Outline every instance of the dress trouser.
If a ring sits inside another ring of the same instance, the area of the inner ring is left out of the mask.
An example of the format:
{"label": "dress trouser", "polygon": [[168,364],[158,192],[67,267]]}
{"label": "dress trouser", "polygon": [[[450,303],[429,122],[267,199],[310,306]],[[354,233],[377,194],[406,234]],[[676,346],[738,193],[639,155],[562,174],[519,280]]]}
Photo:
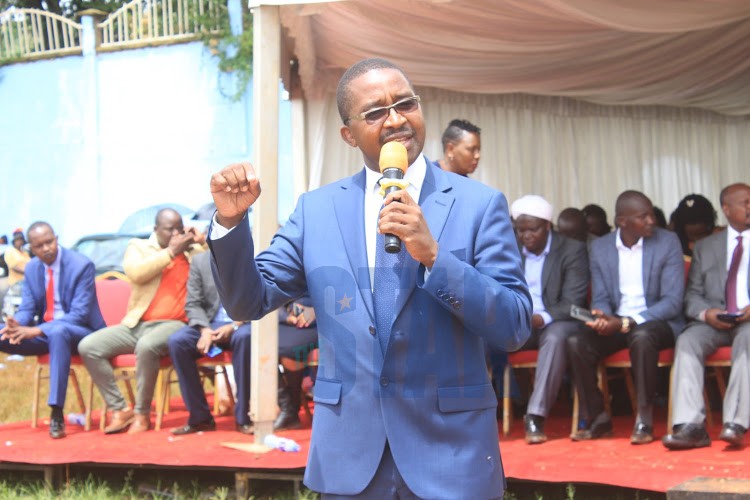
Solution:
{"label": "dress trouser", "polygon": [[678,338],[673,371],[672,392],[673,424],[704,424],[706,410],[703,397],[705,358],[720,347],[732,345],[732,362],[730,376],[723,403],[723,423],[736,423],[746,429],[750,426],[750,343],[750,323],[745,322],[729,330],[719,331],[702,322],[692,322]]}
{"label": "dress trouser", "polygon": [[567,362],[566,349],[566,343],[567,337],[580,330],[582,323],[578,321],[569,321],[565,320],[552,322],[541,329],[533,329],[530,338],[521,350],[534,349],[539,349],[533,390],[528,403],[527,413],[544,417],[548,416],[550,408],[556,399],[565,371]]}
{"label": "dress trouser", "polygon": [[156,382],[160,367],[160,359],[168,353],[167,342],[169,337],[185,324],[175,320],[140,321],[133,329],[121,324],[99,330],[86,337],[79,345],[79,351],[92,378],[99,390],[108,408],[115,410],[124,410],[127,404],[115,381],[115,376],[110,359],[117,355],[134,353],[136,357],[136,392],[135,413],[149,415]]}
{"label": "dress trouser", "polygon": [[[10,344],[8,340],[0,341],[0,351],[10,354],[17,354],[25,356],[50,354],[50,365],[49,392],[48,405],[63,408],[65,403],[68,380],[72,355],[77,353],[79,342],[91,332],[90,328],[57,320],[50,322],[46,328],[47,334],[23,341],[16,345]],[[4,328],[4,324],[0,324],[0,328]]]}
{"label": "dress trouser", "polygon": [[[206,422],[211,419],[211,412],[201,382],[196,360],[203,356],[197,349],[196,345],[200,337],[200,332],[194,327],[185,326],[170,337],[168,343],[170,356],[177,374],[182,396],[189,413],[188,425],[196,425]],[[235,415],[236,423],[241,425],[250,424],[249,411],[251,351],[251,323],[245,323],[234,332],[227,343],[219,344],[223,349],[232,351],[232,363],[237,385],[237,399],[235,407]],[[227,323],[213,323],[210,328],[215,329]]]}
{"label": "dress trouser", "polygon": [[674,346],[674,336],[668,322],[657,320],[639,324],[627,334],[616,333],[608,336],[599,335],[593,330],[586,328],[568,337],[568,358],[575,386],[578,393],[582,417],[590,422],[605,410],[602,394],[597,385],[597,366],[601,359],[627,347],[630,352],[633,376],[637,399],[636,424],[653,425],[653,400],[656,393],[659,351]]}

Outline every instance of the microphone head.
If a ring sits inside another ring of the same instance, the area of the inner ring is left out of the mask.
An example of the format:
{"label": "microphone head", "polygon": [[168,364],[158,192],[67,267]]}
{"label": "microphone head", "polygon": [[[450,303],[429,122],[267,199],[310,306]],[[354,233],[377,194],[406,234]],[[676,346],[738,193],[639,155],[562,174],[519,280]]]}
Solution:
{"label": "microphone head", "polygon": [[395,141],[384,143],[381,149],[379,160],[379,166],[381,173],[390,168],[396,168],[405,173],[408,167],[408,155],[405,147],[402,143]]}

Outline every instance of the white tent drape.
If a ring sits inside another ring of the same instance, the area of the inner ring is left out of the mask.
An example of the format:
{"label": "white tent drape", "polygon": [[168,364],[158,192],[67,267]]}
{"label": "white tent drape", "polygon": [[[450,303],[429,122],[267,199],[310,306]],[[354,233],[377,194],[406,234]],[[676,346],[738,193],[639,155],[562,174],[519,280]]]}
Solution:
{"label": "white tent drape", "polygon": [[652,104],[702,108],[733,115],[750,114],[750,2],[742,0],[427,0],[351,0],[343,2],[282,6],[280,18],[293,45],[306,98],[317,98],[334,86],[343,69],[366,57],[384,57],[404,67],[414,84],[462,92],[497,94],[521,92],[529,94],[567,96],[603,104]]}
{"label": "white tent drape", "polygon": [[[636,189],[644,192],[669,215],[683,196],[695,192],[705,194],[719,210],[718,195],[721,187],[733,182],[748,180],[748,160],[750,153],[750,119],[724,116],[705,111],[653,106],[645,107],[601,106],[568,99],[522,95],[479,95],[416,87],[422,99],[427,132],[426,154],[433,160],[442,157],[440,136],[450,120],[457,117],[468,119],[482,128],[482,156],[475,178],[504,192],[510,201],[524,194],[534,193],[547,197],[558,212],[567,206],[581,207],[590,202],[601,204],[612,217],[615,197],[625,189]],[[310,189],[353,173],[363,165],[360,152],[344,143],[337,132],[341,125],[333,93],[325,99],[314,101],[308,114],[309,147],[316,146],[316,153],[311,155]]]}
{"label": "white tent drape", "polygon": [[310,189],[350,174],[363,163],[359,152],[345,145],[337,132],[341,126],[332,93],[344,69],[364,57],[384,57],[401,66],[422,95],[428,141],[424,150],[433,160],[441,155],[439,137],[451,118],[466,118],[482,127],[482,156],[476,178],[505,192],[510,200],[527,193],[542,194],[559,209],[596,202],[611,212],[616,195],[626,189],[641,189],[669,214],[683,196],[695,191],[706,195],[718,207],[718,190],[729,182],[746,181],[750,149],[750,0],[441,0],[353,0],[294,4],[278,0],[287,45],[297,62],[299,78],[307,104],[305,126]]}

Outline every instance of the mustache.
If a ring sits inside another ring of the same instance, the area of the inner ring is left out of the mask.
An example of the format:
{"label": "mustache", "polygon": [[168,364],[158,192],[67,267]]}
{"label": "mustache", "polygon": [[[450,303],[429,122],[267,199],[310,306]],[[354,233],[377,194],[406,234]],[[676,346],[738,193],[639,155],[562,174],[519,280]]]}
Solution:
{"label": "mustache", "polygon": [[411,127],[402,127],[396,130],[392,130],[387,133],[387,135],[383,135],[381,138],[382,143],[384,143],[404,138],[410,138],[413,136],[414,132]]}

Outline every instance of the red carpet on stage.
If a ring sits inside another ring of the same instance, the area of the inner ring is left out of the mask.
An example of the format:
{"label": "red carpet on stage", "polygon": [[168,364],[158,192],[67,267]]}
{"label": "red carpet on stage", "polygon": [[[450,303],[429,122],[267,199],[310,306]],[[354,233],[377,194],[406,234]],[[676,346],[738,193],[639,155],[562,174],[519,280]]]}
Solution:
{"label": "red carpet on stage", "polygon": [[[587,442],[572,442],[568,437],[570,430],[570,417],[549,418],[546,426],[549,442],[539,445],[527,445],[523,439],[523,422],[519,419],[515,421],[510,435],[499,440],[507,478],[531,481],[566,483],[592,483],[663,492],[697,476],[750,479],[750,451],[746,448],[739,450],[726,450],[723,442],[715,440],[710,448],[671,453],[658,442],[635,447],[628,442],[633,423],[632,416],[615,418],[615,437]],[[298,453],[274,450],[264,454],[254,454],[221,446],[221,442],[252,443],[254,438],[235,432],[232,416],[217,418],[218,431],[177,437],[171,435],[168,429],[185,424],[188,415],[178,403],[172,412],[165,416],[164,429],[131,436],[124,434],[105,436],[97,429],[86,433],[80,427],[68,425],[68,438],[52,441],[48,436],[48,426],[42,422],[37,429],[32,429],[27,421],[0,426],[0,462],[41,465],[98,463],[111,465],[201,468],[205,467],[279,472],[304,469],[309,448],[310,422],[302,412],[304,429],[278,433],[299,442],[301,449]],[[665,427],[663,416],[657,423],[657,436],[662,437]],[[717,426],[711,430],[712,439],[717,437],[721,427]],[[721,421],[717,413],[714,420]]]}
{"label": "red carpet on stage", "polygon": [[[523,423],[520,419],[515,421],[510,434],[500,440],[501,450],[506,476],[510,478],[533,481],[576,483],[595,483],[663,492],[697,476],[724,478],[750,478],[750,452],[748,448],[730,449],[717,439],[722,426],[716,425],[709,433],[713,441],[710,447],[684,451],[669,451],[659,442],[666,429],[665,419],[657,417],[655,432],[658,439],[649,444],[636,446],[630,444],[629,438],[634,422],[633,416],[615,417],[614,422],[615,431],[613,437],[590,441],[574,442],[569,439],[571,421],[569,417],[554,417],[546,423],[545,428],[549,441],[539,445],[527,445],[523,438]],[[721,416],[717,412],[714,416],[715,422],[721,422]]]}
{"label": "red carpet on stage", "polygon": [[305,467],[310,438],[310,426],[308,418],[303,429],[279,432],[278,435],[290,438],[300,444],[300,452],[283,452],[276,449],[260,455],[221,446],[221,442],[252,443],[254,438],[235,431],[234,417],[217,417],[217,431],[178,436],[172,436],[169,429],[184,425],[187,420],[187,412],[179,406],[164,417],[162,429],[133,435],[126,434],[104,435],[98,428],[98,418],[94,419],[93,429],[86,433],[82,427],[66,424],[67,437],[59,440],[49,439],[46,419],[34,430],[27,421],[0,426],[0,461],[43,465],[89,463],[154,465],[169,467],[175,466],[250,469],[299,469]]}

